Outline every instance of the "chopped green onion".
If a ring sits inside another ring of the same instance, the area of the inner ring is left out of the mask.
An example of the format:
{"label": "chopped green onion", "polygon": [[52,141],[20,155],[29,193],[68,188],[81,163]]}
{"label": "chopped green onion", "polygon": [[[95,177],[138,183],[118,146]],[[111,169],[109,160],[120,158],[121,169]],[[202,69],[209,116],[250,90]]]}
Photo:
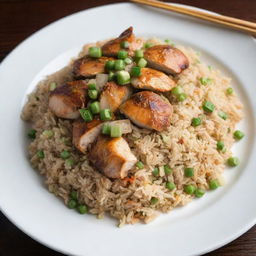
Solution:
{"label": "chopped green onion", "polygon": [[230,167],[234,167],[239,165],[240,162],[238,158],[236,157],[230,157],[229,159],[228,157],[227,163]]}
{"label": "chopped green onion", "polygon": [[88,109],[80,109],[79,111],[82,118],[87,122],[89,122],[93,120],[93,116],[90,110]]}
{"label": "chopped green onion", "polygon": [[197,117],[199,118],[193,118],[191,124],[191,125],[195,127],[201,125],[201,118]]}
{"label": "chopped green onion", "polygon": [[120,44],[121,47],[126,49],[129,48],[129,42],[127,41],[122,41]]}
{"label": "chopped green onion", "polygon": [[80,214],[84,214],[88,212],[88,209],[86,205],[79,205],[77,206],[77,210]]}
{"label": "chopped green onion", "polygon": [[107,121],[112,119],[112,114],[110,110],[111,109],[104,109],[100,111],[100,119],[103,121]]}
{"label": "chopped green onion", "polygon": [[233,135],[236,140],[238,140],[242,139],[245,135],[242,131],[238,130],[236,130]]}
{"label": "chopped green onion", "polygon": [[44,130],[42,134],[44,134],[42,135],[48,138],[51,138],[54,134],[55,133],[51,130]]}
{"label": "chopped green onion", "polygon": [[108,81],[110,81],[114,80],[115,76],[116,76],[114,72],[110,71],[108,75]]}
{"label": "chopped green onion", "polygon": [[166,184],[166,188],[170,190],[174,190],[172,189],[176,188],[176,185],[172,182],[167,182]]}
{"label": "chopped green onion", "polygon": [[202,77],[199,79],[201,84],[203,85],[207,85],[212,83],[212,79],[204,77]]}
{"label": "chopped green onion", "polygon": [[219,111],[218,114],[218,116],[224,120],[226,120],[228,118],[228,114],[227,113],[223,111]]}
{"label": "chopped green onion", "polygon": [[128,57],[124,59],[125,64],[128,65],[132,63],[132,59]]}
{"label": "chopped green onion", "polygon": [[117,74],[117,83],[120,85],[124,85],[130,83],[130,76],[129,72],[125,71],[118,71]]}
{"label": "chopped green onion", "polygon": [[92,114],[96,114],[100,113],[100,105],[98,101],[94,101],[96,102],[91,103],[89,107],[92,113]]}
{"label": "chopped green onion", "polygon": [[110,129],[110,135],[112,138],[121,137],[122,135],[122,131],[120,127],[121,126],[116,125],[112,125]]}
{"label": "chopped green onion", "polygon": [[209,187],[212,191],[213,190],[217,189],[220,185],[218,180],[216,178],[215,180],[211,180],[209,183]]}
{"label": "chopped green onion", "polygon": [[177,87],[172,88],[171,93],[175,95],[176,96],[181,95],[179,94],[183,93],[183,89],[179,86],[175,86]]}
{"label": "chopped green onion", "polygon": [[96,90],[97,88],[95,83],[90,83],[92,84],[88,84],[88,89],[92,90]]}
{"label": "chopped green onion", "polygon": [[117,59],[124,59],[128,56],[128,52],[124,50],[120,50],[118,53],[117,57],[119,58]]}
{"label": "chopped green onion", "polygon": [[184,190],[186,193],[191,195],[194,194],[194,193],[196,189],[196,187],[192,185],[185,185]]}
{"label": "chopped green onion", "polygon": [[66,159],[70,157],[70,152],[66,150],[62,151],[60,155],[62,159]]}
{"label": "chopped green onion", "polygon": [[110,135],[111,127],[109,124],[104,123],[102,127],[102,134],[109,135]]}
{"label": "chopped green onion", "polygon": [[57,85],[55,82],[51,82],[53,83],[50,83],[50,91],[52,91],[56,89]]}
{"label": "chopped green onion", "polygon": [[154,205],[158,203],[159,199],[155,197],[152,197],[151,200],[151,204]]}
{"label": "chopped green onion", "polygon": [[205,194],[205,191],[203,189],[197,188],[194,193],[195,197],[200,198]]}
{"label": "chopped green onion", "polygon": [[154,44],[150,42],[146,42],[144,45],[145,48],[149,48],[153,46],[154,46]]}
{"label": "chopped green onion", "polygon": [[94,89],[91,90],[90,88],[88,91],[88,96],[92,99],[97,99],[98,95],[98,91]]}
{"label": "chopped green onion", "polygon": [[38,150],[37,153],[37,157],[41,159],[42,159],[46,156],[45,155],[43,150]]}
{"label": "chopped green onion", "polygon": [[144,164],[140,161],[139,160],[136,164],[136,165],[138,168],[139,169],[143,169],[144,168]]}
{"label": "chopped green onion", "polygon": [[114,60],[110,60],[106,62],[105,65],[106,70],[109,70],[107,71],[112,70],[113,70],[115,66],[115,61]]}
{"label": "chopped green onion", "polygon": [[212,70],[212,66],[210,65],[208,65],[208,68],[211,72]]}
{"label": "chopped green onion", "polygon": [[171,169],[169,165],[164,165],[164,171],[166,175],[168,175],[172,173],[172,167]]}
{"label": "chopped green onion", "polygon": [[194,168],[185,168],[184,171],[185,176],[188,177],[193,177],[194,175]]}
{"label": "chopped green onion", "polygon": [[124,70],[125,66],[124,60],[120,59],[119,59],[115,61],[114,69],[118,71],[123,70]]}
{"label": "chopped green onion", "polygon": [[27,134],[28,138],[33,139],[37,138],[36,137],[36,133],[38,132],[34,129],[31,129]]}
{"label": "chopped green onion", "polygon": [[70,167],[72,167],[74,164],[74,160],[70,158],[71,159],[67,159],[65,162],[66,165]]}
{"label": "chopped green onion", "polygon": [[164,42],[168,44],[172,43],[171,42],[171,40],[169,39],[165,39]]}
{"label": "chopped green onion", "polygon": [[209,113],[213,112],[215,108],[214,104],[209,101],[205,101],[203,104],[203,109],[204,111]]}
{"label": "chopped green onion", "polygon": [[131,76],[133,77],[137,77],[141,75],[141,68],[137,66],[136,67],[132,67],[131,72]]}
{"label": "chopped green onion", "polygon": [[226,89],[227,96],[228,95],[232,95],[233,93],[233,88],[230,87]]}
{"label": "chopped green onion", "polygon": [[72,190],[70,194],[71,199],[76,200],[78,199],[78,195],[77,191],[73,190]]}
{"label": "chopped green onion", "polygon": [[135,53],[135,58],[143,58],[144,54],[142,50],[136,50]]}
{"label": "chopped green onion", "polygon": [[68,202],[68,208],[72,209],[76,208],[77,205],[77,201],[73,199],[70,199]]}
{"label": "chopped green onion", "polygon": [[141,68],[142,68],[146,67],[147,63],[147,62],[144,58],[140,58],[137,63],[137,65]]}
{"label": "chopped green onion", "polygon": [[225,146],[223,141],[218,141],[216,147],[217,145],[217,150],[219,151],[223,151],[225,147]]}
{"label": "chopped green onion", "polygon": [[102,53],[101,48],[97,47],[90,47],[89,50],[89,56],[91,57],[98,58],[102,56]]}
{"label": "chopped green onion", "polygon": [[177,99],[179,102],[183,102],[187,97],[188,96],[184,93],[180,93],[182,94],[177,95]]}
{"label": "chopped green onion", "polygon": [[158,176],[159,174],[159,168],[155,167],[152,172],[152,173],[154,176]]}

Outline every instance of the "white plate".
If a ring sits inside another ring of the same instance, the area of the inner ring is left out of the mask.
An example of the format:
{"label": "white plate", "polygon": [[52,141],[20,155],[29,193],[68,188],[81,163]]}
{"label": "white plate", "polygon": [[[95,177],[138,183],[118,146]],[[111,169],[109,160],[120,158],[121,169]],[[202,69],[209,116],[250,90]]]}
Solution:
{"label": "white plate", "polygon": [[[72,15],[58,21],[37,32],[17,47],[3,62],[0,67],[1,102],[0,113],[1,120],[0,131],[1,138],[0,161],[0,201],[1,209],[8,218],[23,231],[38,241],[54,249],[68,254],[97,256],[102,255],[122,256],[139,255],[167,255],[184,256],[201,254],[217,248],[231,241],[249,229],[256,222],[255,177],[256,163],[255,136],[255,94],[256,45],[249,36],[190,18],[149,8],[144,8],[131,4],[123,3],[95,8]],[[245,118],[241,126],[247,136],[234,147],[235,154],[241,158],[241,166],[226,171],[227,183],[224,187],[209,193],[203,198],[168,214],[163,214],[155,221],[148,225],[139,224],[118,229],[113,219],[98,220],[92,215],[81,215],[67,209],[62,202],[49,193],[43,185],[41,177],[31,168],[26,156],[26,127],[19,117],[25,95],[29,87],[32,88],[37,80],[67,63],[69,58],[74,55],[82,44],[111,37],[118,34],[130,25],[134,26],[136,34],[140,36],[153,36],[171,39],[201,51],[205,60],[233,78],[233,85],[245,105]]]}

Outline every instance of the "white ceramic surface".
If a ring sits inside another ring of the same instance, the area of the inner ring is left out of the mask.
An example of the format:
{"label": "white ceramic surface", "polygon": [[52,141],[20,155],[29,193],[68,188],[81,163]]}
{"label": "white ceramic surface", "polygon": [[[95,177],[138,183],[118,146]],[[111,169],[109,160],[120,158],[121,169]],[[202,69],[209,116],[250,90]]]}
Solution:
{"label": "white ceramic surface", "polygon": [[[184,256],[198,255],[217,248],[231,241],[249,229],[256,221],[256,201],[254,197],[256,172],[255,127],[256,94],[255,85],[256,45],[252,38],[243,34],[190,18],[132,4],[124,3],[91,9],[66,17],[44,28],[30,37],[22,43],[1,63],[0,70],[0,115],[1,119],[0,132],[1,143],[0,150],[0,204],[2,212],[18,227],[33,238],[49,247],[67,254],[96,256],[100,255],[125,256],[132,255],[163,256],[167,255]],[[204,197],[168,214],[163,214],[153,222],[147,225],[139,224],[126,226],[120,229],[116,227],[116,221],[108,217],[100,221],[91,215],[81,215],[67,209],[62,202],[47,191],[40,176],[31,168],[26,156],[26,126],[19,118],[26,94],[33,89],[36,83],[46,75],[66,65],[69,59],[78,53],[81,46],[85,43],[104,39],[117,35],[130,25],[134,25],[136,36],[169,38],[174,41],[194,48],[201,52],[204,60],[232,78],[232,84],[245,106],[245,119],[238,126],[246,132],[246,137],[234,146],[234,153],[242,160],[239,167],[226,170],[225,175],[228,184],[216,191],[207,193]]]}

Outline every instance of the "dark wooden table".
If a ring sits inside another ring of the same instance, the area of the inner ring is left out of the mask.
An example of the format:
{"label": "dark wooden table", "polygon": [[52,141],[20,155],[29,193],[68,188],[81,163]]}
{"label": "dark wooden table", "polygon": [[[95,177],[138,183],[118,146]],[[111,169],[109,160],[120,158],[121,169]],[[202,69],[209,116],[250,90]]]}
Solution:
{"label": "dark wooden table", "polygon": [[[29,0],[0,0],[0,61],[19,43],[34,32],[48,24],[58,19],[75,12],[96,6],[123,1],[103,0]],[[14,226],[4,215],[0,213],[0,256],[28,256],[32,255],[41,256],[61,256],[62,254],[53,251],[34,241]],[[256,22],[256,0],[232,0],[227,1],[219,0],[210,1],[204,0],[172,0],[174,2],[187,4],[243,19],[245,19]],[[220,249],[207,254],[207,256],[256,256],[256,225],[251,230],[236,240]]]}

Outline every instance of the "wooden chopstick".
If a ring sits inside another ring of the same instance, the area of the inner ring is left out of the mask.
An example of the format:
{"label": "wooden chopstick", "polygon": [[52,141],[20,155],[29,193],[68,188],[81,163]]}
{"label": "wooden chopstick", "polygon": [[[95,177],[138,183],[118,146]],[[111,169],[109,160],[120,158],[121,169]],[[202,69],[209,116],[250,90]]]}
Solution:
{"label": "wooden chopstick", "polygon": [[222,15],[218,15],[207,13],[197,10],[193,10],[188,8],[177,6],[172,5],[162,2],[154,0],[130,0],[133,2],[147,5],[167,10],[179,13],[184,14],[198,18],[209,21],[219,24],[227,26],[234,29],[249,33],[250,34],[255,36],[256,34],[256,23],[251,22]]}

